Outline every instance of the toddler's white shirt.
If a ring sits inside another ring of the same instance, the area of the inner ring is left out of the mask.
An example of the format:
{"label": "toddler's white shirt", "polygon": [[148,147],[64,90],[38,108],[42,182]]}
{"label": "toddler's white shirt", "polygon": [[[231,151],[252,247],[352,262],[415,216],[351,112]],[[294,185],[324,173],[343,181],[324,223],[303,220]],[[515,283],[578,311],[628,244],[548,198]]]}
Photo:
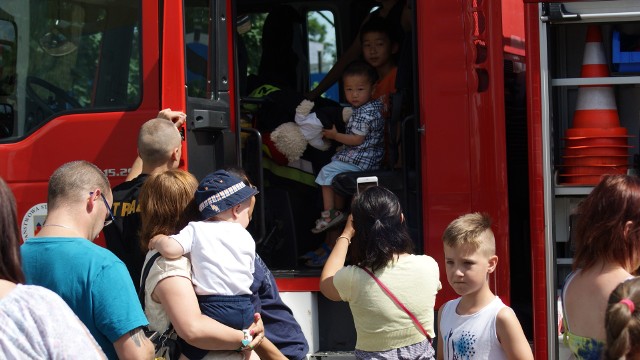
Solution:
{"label": "toddler's white shirt", "polygon": [[241,224],[227,221],[199,221],[190,223],[176,235],[170,235],[184,248],[184,254],[190,257],[192,266],[192,281],[197,295],[238,295],[251,294],[250,287],[253,281],[255,254],[255,243],[251,235]]}

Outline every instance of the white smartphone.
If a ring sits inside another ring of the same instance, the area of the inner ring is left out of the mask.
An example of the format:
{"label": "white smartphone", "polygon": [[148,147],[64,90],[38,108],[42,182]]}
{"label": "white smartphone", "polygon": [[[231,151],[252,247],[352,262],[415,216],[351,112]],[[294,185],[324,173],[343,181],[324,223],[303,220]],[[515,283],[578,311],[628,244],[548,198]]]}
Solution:
{"label": "white smartphone", "polygon": [[367,177],[358,177],[357,180],[357,192],[358,194],[370,187],[379,185],[378,184],[378,180],[377,176],[371,176]]}

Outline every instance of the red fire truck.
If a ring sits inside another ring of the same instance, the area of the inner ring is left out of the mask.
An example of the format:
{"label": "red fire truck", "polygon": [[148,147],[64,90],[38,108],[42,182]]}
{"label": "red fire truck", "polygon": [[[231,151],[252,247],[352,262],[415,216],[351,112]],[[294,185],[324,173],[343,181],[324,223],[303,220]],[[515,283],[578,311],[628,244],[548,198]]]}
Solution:
{"label": "red fire truck", "polygon": [[[296,55],[294,70],[296,91],[306,94],[353,40],[363,19],[379,4],[372,0],[10,0],[0,2],[0,173],[16,195],[24,242],[36,234],[46,215],[46,188],[49,175],[64,162],[79,159],[91,161],[103,170],[114,186],[125,180],[136,154],[136,138],[140,125],[166,107],[186,112],[188,119],[184,134],[183,166],[200,178],[212,170],[229,165],[242,165],[262,189],[252,230],[260,253],[277,277],[278,285],[304,329],[312,352],[352,350],[356,339],[347,305],[327,301],[318,291],[319,270],[306,268],[296,258],[323,241],[309,232],[318,211],[319,190],[308,182],[314,178],[308,163],[282,164],[268,147],[269,135],[258,128],[253,111],[265,105],[265,99],[248,96],[247,87],[253,75],[258,75],[260,58],[273,49],[260,43],[264,19],[278,6],[292,7],[302,19],[293,25],[291,53],[281,53],[283,64]],[[456,295],[445,281],[441,235],[448,222],[471,210],[487,212],[493,217],[500,265],[490,280],[493,290],[514,307],[540,360],[554,353],[555,333],[551,333],[554,314],[555,267],[547,212],[550,176],[543,162],[542,117],[542,42],[537,40],[546,23],[539,21],[549,6],[515,0],[458,0],[436,1],[408,0],[413,26],[407,52],[410,60],[400,65],[412,75],[404,93],[405,107],[398,122],[402,167],[376,172],[382,184],[393,189],[402,200],[406,218],[418,250],[434,257],[440,264],[443,289],[438,296],[438,306]],[[525,106],[525,24],[528,32],[527,49],[534,55],[528,62],[529,123]],[[340,102],[339,88],[326,92]]]}

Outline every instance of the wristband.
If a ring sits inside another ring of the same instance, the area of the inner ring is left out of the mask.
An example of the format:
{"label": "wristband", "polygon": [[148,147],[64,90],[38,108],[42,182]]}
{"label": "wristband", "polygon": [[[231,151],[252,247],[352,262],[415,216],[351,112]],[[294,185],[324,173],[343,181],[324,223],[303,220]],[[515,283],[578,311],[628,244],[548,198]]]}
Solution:
{"label": "wristband", "polygon": [[241,342],[242,346],[241,347],[243,348],[248,346],[251,342],[253,338],[252,337],[249,330],[247,329],[243,329],[242,331],[244,336],[243,340]]}

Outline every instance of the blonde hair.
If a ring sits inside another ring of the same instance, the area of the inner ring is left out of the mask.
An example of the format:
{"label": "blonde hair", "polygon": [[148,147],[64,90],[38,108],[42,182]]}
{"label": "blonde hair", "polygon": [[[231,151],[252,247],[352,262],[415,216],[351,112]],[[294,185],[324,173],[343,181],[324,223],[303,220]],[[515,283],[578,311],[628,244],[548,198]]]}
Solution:
{"label": "blonde hair", "polygon": [[149,165],[155,167],[165,164],[171,159],[172,152],[181,145],[181,137],[175,126],[170,120],[157,118],[148,121],[143,124],[139,132],[138,139],[138,149],[139,155],[145,165]]}
{"label": "blonde hair", "polygon": [[140,241],[141,248],[146,252],[150,239],[154,236],[160,234],[175,234],[191,221],[199,220],[200,216],[193,196],[199,183],[191,173],[178,169],[174,169],[152,175],[147,179],[142,187],[139,195],[141,220]]}
{"label": "blonde hair", "polygon": [[445,245],[454,248],[463,245],[468,245],[472,246],[474,250],[480,250],[484,253],[489,256],[495,255],[495,238],[491,226],[491,219],[487,214],[477,212],[463,215],[459,217],[450,223],[445,230],[442,237]]}

